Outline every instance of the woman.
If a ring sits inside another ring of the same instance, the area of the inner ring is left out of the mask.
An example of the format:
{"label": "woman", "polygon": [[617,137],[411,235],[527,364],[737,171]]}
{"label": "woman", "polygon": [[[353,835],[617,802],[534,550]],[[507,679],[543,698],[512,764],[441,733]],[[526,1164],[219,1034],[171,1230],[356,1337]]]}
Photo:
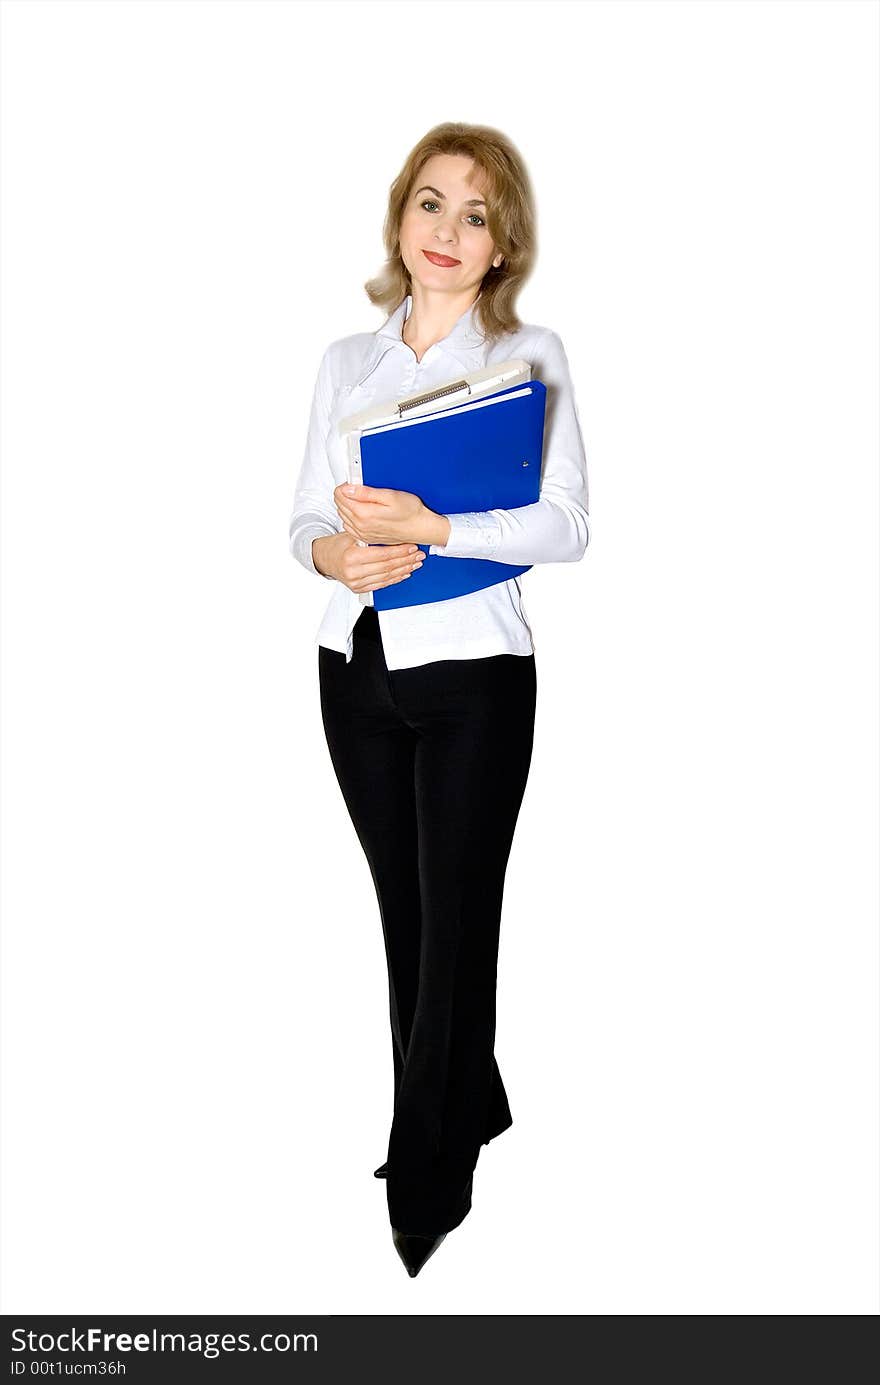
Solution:
{"label": "woman", "polygon": [[[502,133],[483,126],[443,123],[416,145],[391,188],[384,235],[388,259],[383,275],[365,286],[372,303],[393,311],[381,329],[333,341],[321,360],[290,526],[290,551],[307,570],[335,583],[317,638],[322,717],[331,760],[375,884],[387,957],[394,1070],[394,1108],[384,1175],[394,1244],[412,1276],[471,1209],[472,1177],[481,1148],[513,1122],[494,1052],[497,959],[504,876],[531,760],[536,694],[534,647],[517,577],[454,599],[379,612],[360,595],[406,580],[423,559],[418,544],[445,558],[477,557],[517,565],[580,560],[589,540],[587,475],[583,443],[565,352],[555,332],[519,322],[513,305],[534,261],[535,217],[529,179],[521,157]],[[336,431],[339,420],[371,405],[447,383],[463,373],[512,358],[525,358],[547,389],[541,488],[539,502],[517,509],[446,515],[435,513],[411,492],[346,485],[346,454]]]}

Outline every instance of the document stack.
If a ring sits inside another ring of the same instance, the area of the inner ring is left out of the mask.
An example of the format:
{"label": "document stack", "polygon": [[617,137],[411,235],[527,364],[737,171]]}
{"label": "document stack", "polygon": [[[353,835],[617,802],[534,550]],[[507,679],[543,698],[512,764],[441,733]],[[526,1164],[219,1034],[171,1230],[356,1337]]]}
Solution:
{"label": "document stack", "polygon": [[[530,363],[515,359],[469,373],[422,393],[374,406],[340,421],[339,432],[347,440],[349,481],[367,486],[403,490],[417,494],[429,509],[445,514],[515,508],[537,502],[540,497],[546,390],[542,382],[531,379]],[[361,603],[385,610],[440,601],[475,592],[528,571],[531,565],[512,565],[490,559],[446,557],[428,553],[429,545],[419,545],[426,558],[407,580],[360,595]]]}

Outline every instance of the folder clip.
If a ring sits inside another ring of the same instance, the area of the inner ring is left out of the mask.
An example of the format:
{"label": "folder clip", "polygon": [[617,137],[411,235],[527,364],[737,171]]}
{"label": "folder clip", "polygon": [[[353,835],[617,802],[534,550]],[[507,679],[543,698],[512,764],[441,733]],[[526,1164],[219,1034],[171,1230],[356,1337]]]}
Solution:
{"label": "folder clip", "polygon": [[421,395],[413,397],[398,405],[398,414],[402,417],[405,410],[419,407],[432,401],[463,390],[470,396],[471,390],[467,380],[460,380]]}

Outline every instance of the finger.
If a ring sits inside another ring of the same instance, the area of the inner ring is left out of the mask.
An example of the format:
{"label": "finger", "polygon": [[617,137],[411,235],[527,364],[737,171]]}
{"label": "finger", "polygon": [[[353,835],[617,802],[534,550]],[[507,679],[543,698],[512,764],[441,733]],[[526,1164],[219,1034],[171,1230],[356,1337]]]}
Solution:
{"label": "finger", "polygon": [[375,582],[363,588],[364,591],[372,591],[407,580],[413,574],[409,572],[393,577],[387,580]]}
{"label": "finger", "polygon": [[[367,548],[355,553],[355,560],[369,564],[376,563],[395,562],[407,557],[425,557],[418,545],[406,544],[387,544],[379,540],[370,540]],[[359,532],[348,530],[358,538],[362,537]]]}
{"label": "finger", "polygon": [[392,573],[409,572],[417,569],[422,566],[423,559],[417,557],[395,560],[390,563],[376,563],[366,566],[358,575],[358,581],[366,581],[385,578]]}
{"label": "finger", "polygon": [[420,568],[422,564],[418,561],[414,562],[409,561],[402,564],[395,564],[390,570],[386,567],[378,571],[368,571],[358,577],[357,590],[371,590],[377,585],[382,585],[388,582],[395,582],[404,579]]}
{"label": "finger", "polygon": [[360,497],[361,493],[368,488],[356,484],[348,483],[340,483],[334,490],[334,499],[337,503],[341,500],[346,501],[353,496]]}
{"label": "finger", "polygon": [[364,554],[365,561],[374,562],[398,562],[406,559],[425,558],[422,550],[416,545],[406,543],[388,544],[386,545],[373,543],[368,557]]}
{"label": "finger", "polygon": [[417,565],[413,571],[407,571],[403,573],[398,573],[388,576],[377,585],[391,585],[404,580],[413,575],[420,565]]}
{"label": "finger", "polygon": [[352,520],[357,521],[370,514],[375,514],[375,509],[365,505],[361,506],[355,501],[341,499],[336,501],[336,507],[339,514]]}

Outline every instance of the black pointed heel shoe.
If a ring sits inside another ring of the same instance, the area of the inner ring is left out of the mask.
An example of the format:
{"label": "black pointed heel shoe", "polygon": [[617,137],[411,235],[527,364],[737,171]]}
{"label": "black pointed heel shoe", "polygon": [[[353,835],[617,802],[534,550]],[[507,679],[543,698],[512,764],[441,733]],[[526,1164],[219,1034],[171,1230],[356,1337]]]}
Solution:
{"label": "black pointed heel shoe", "polygon": [[407,1234],[392,1228],[392,1234],[394,1245],[410,1276],[415,1277],[446,1236],[446,1231],[433,1237]]}
{"label": "black pointed heel shoe", "polygon": [[[403,1233],[392,1226],[393,1242],[410,1276],[415,1277],[426,1262],[445,1238],[448,1232],[443,1232],[434,1236]],[[469,1201],[472,1195],[473,1175],[470,1175],[462,1195],[461,1204]]]}
{"label": "black pointed heel shoe", "polygon": [[382,1179],[387,1177],[388,1165],[387,1161],[374,1170],[374,1177]]}

